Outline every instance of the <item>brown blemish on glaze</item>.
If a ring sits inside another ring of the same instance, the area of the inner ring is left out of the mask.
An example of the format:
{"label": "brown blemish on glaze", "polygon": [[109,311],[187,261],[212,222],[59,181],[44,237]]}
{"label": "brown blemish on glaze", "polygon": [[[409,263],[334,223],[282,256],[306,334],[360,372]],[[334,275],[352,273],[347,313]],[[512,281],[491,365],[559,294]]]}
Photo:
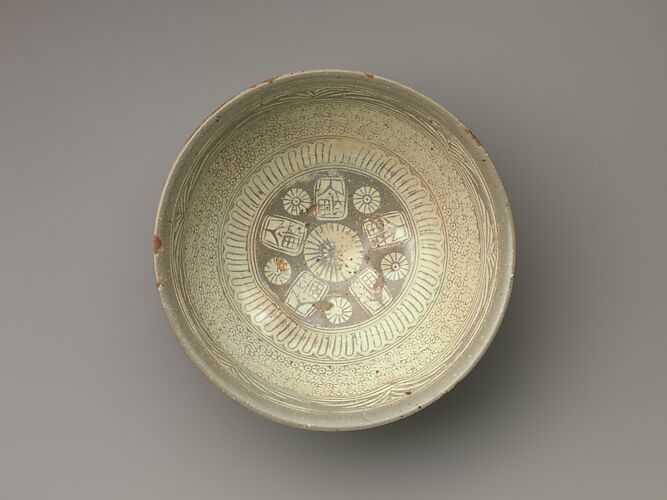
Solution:
{"label": "brown blemish on glaze", "polygon": [[156,288],[159,290],[161,288],[162,284],[160,282],[156,282]]}
{"label": "brown blemish on glaze", "polygon": [[371,73],[365,73],[366,77],[368,80],[372,80],[374,79],[374,75]]}
{"label": "brown blemish on glaze", "polygon": [[305,215],[309,216],[316,215],[319,211],[319,205],[316,203],[309,207],[308,209],[305,213]]}
{"label": "brown blemish on glaze", "polygon": [[154,235],[153,240],[153,255],[157,255],[160,250],[162,246],[162,242],[160,238],[156,235]]}
{"label": "brown blemish on glaze", "polygon": [[382,275],[378,275],[377,279],[375,281],[372,289],[373,293],[377,294],[381,292],[384,286],[385,282],[384,278]]}
{"label": "brown blemish on glaze", "polygon": [[481,147],[482,145],[481,143],[473,132],[469,129],[465,129],[467,134],[470,135],[477,145]]}
{"label": "brown blemish on glaze", "polygon": [[289,268],[289,264],[287,260],[282,257],[278,256],[275,261],[277,270],[281,272],[286,272]]}
{"label": "brown blemish on glaze", "polygon": [[326,311],[330,310],[333,306],[332,302],[326,301],[317,301],[312,304],[315,309],[322,311]]}

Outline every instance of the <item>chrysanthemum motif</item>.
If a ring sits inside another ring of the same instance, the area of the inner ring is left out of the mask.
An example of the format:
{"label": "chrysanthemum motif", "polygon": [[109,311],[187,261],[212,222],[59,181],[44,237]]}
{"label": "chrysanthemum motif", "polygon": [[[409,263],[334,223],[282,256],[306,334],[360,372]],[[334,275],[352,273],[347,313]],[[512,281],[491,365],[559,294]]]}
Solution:
{"label": "chrysanthemum motif", "polygon": [[280,285],[287,283],[291,276],[291,267],[288,261],[282,257],[278,256],[270,259],[266,264],[264,268],[265,277],[273,284]]}
{"label": "chrysanthemum motif", "polygon": [[352,307],[349,301],[342,297],[334,297],[329,302],[333,305],[329,309],[325,310],[325,316],[332,324],[341,324],[346,322],[350,319],[352,312]]}
{"label": "chrysanthemum motif", "polygon": [[369,186],[362,186],[355,191],[353,197],[353,205],[359,212],[368,214],[375,212],[380,207],[381,198],[377,189]]}
{"label": "chrysanthemum motif", "polygon": [[386,278],[393,281],[403,279],[408,274],[409,265],[407,257],[401,253],[395,252],[387,255],[381,260],[381,268],[383,273]]}
{"label": "chrysanthemum motif", "polygon": [[306,212],[311,207],[311,199],[308,193],[304,190],[300,188],[292,188],[283,196],[283,207],[290,215],[300,215]]}
{"label": "chrysanthemum motif", "polygon": [[363,245],[357,233],[346,226],[336,223],[326,223],[317,227],[309,234],[304,247],[304,259],[310,270],[317,276],[325,280],[333,282],[341,282],[353,276],[362,265],[363,255]]}

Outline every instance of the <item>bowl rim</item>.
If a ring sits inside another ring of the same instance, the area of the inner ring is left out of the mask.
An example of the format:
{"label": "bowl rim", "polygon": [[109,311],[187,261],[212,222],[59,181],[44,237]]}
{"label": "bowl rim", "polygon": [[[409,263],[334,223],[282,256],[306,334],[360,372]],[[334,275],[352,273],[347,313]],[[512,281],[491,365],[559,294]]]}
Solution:
{"label": "bowl rim", "polygon": [[[288,73],[269,78],[237,94],[220,105],[197,126],[180,150],[168,174],[160,195],[153,234],[153,254],[156,285],[163,307],[174,336],[195,366],[221,391],[242,406],[270,420],[293,427],[312,430],[333,431],[359,430],[383,425],[399,420],[425,408],[447,393],[468,374],[486,352],[501,324],[511,296],[515,271],[516,255],[515,227],[509,197],[492,160],[475,135],[443,106],[412,88],[388,78],[354,70],[316,69]],[[170,251],[165,251],[171,243],[160,236],[170,234],[170,202],[178,175],[187,168],[184,158],[201,132],[216,122],[215,118],[239,101],[246,94],[255,92],[275,82],[296,80],[314,76],[373,80],[397,92],[421,101],[444,119],[474,160],[487,184],[498,222],[498,266],[497,289],[477,333],[466,348],[469,356],[461,356],[446,370],[425,387],[405,398],[404,404],[369,410],[353,417],[348,413],[337,415],[338,419],[316,418],[308,412],[294,410],[262,399],[245,390],[230,377],[221,376],[212,366],[215,361],[201,350],[192,336],[176,298],[171,275]],[[479,168],[483,157],[485,168]]]}

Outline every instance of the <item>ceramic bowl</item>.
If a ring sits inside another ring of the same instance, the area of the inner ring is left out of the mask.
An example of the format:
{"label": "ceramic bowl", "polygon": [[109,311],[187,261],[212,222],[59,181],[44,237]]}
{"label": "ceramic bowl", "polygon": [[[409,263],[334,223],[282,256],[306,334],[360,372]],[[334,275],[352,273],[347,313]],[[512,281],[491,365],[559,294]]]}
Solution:
{"label": "ceramic bowl", "polygon": [[449,391],[482,356],[499,326],[509,298],[514,267],[514,232],[509,202],[493,163],[474,135],[441,106],[408,87],[374,75],[349,71],[322,70],[291,74],[266,80],[223,104],[200,125],[184,146],[166,181],[157,216],[153,248],[158,291],[170,323],[183,349],[208,379],[234,400],[263,416],[288,425],[317,430],[353,430],[385,424],[416,412]]}

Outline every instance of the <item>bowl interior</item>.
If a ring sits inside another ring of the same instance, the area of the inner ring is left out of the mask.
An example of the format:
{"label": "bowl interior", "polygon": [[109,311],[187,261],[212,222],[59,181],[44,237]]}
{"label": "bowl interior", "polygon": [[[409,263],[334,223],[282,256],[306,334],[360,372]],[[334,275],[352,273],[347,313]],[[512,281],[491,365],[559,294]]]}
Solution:
{"label": "bowl interior", "polygon": [[192,136],[177,160],[165,187],[156,225],[156,273],[161,297],[177,338],[200,369],[228,395],[262,415],[295,426],[330,430],[361,429],[395,420],[422,408],[454,385],[481,356],[497,328],[509,296],[513,263],[512,221],[507,198],[489,158],[472,134],[444,109],[414,91],[385,79],[355,72],[317,71],[274,78],[234,98],[212,114]]}

